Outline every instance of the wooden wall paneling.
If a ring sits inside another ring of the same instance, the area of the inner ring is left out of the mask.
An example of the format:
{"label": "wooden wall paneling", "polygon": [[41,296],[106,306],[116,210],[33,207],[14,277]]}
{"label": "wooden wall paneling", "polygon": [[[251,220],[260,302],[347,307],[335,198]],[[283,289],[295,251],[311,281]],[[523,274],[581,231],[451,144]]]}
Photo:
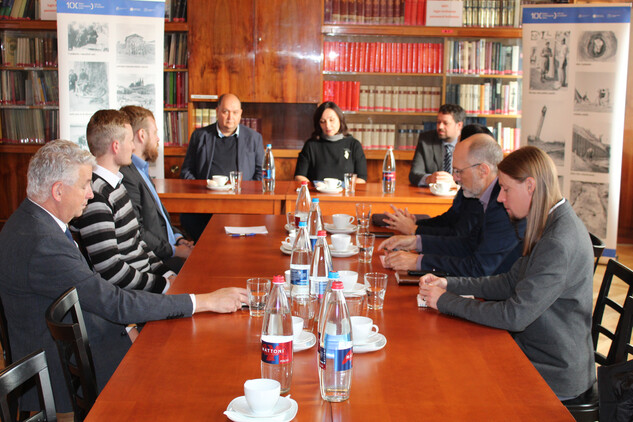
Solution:
{"label": "wooden wall paneling", "polygon": [[250,101],[254,99],[253,80],[254,82],[255,50],[253,23],[254,19],[253,0],[189,0],[188,10],[189,28],[189,94],[221,94],[229,91],[235,94],[243,101]]}
{"label": "wooden wall paneling", "polygon": [[27,172],[29,162],[34,153],[42,146],[38,145],[31,145],[27,146],[19,145],[0,145],[0,186],[3,186],[0,190],[0,227],[6,221],[19,205],[26,198]]}
{"label": "wooden wall paneling", "polygon": [[322,59],[321,24],[322,6],[320,1],[310,0],[255,0],[256,34],[255,78],[255,96],[259,102],[315,103],[321,100],[321,63]]}

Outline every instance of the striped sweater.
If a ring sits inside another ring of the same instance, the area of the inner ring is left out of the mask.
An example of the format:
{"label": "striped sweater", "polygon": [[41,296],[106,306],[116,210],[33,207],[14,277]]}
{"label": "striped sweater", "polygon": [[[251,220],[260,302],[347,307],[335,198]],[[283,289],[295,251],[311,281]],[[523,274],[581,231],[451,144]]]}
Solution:
{"label": "striped sweater", "polygon": [[132,290],[143,290],[158,293],[162,293],[166,286],[166,280],[162,275],[170,271],[141,239],[138,222],[135,215],[131,201],[124,187],[121,183],[115,188],[98,175],[93,173],[92,180],[93,198],[89,201],[82,215],[71,222],[71,229],[80,233],[81,241],[91,259],[95,269],[106,280],[121,288]]}

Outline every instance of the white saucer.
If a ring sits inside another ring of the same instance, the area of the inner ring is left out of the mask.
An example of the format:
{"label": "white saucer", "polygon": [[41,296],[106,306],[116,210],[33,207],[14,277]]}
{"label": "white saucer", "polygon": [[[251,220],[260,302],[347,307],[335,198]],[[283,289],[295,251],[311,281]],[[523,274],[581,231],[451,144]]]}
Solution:
{"label": "white saucer", "polygon": [[287,422],[291,421],[296,415],[298,408],[298,403],[289,397],[280,396],[278,401],[271,414],[264,416],[257,415],[253,413],[244,396],[241,396],[231,401],[228,406],[225,415],[231,420],[237,422],[260,421],[262,422],[271,420]]}
{"label": "white saucer", "polygon": [[316,187],[316,190],[320,192],[320,193],[333,194],[337,194],[343,191],[343,187],[338,187],[334,189],[328,189],[328,188],[324,186],[322,187]]}
{"label": "white saucer", "polygon": [[227,191],[231,189],[233,187],[229,184],[222,186],[213,186],[207,185],[206,188],[214,191]]}
{"label": "white saucer", "polygon": [[330,243],[329,248],[330,246],[330,252],[332,257],[349,257],[358,254],[359,250],[359,248],[355,245],[350,244],[347,250],[341,251],[334,249],[332,245]]}
{"label": "white saucer", "polygon": [[286,255],[291,255],[292,253],[292,249],[286,249],[282,244],[280,247],[280,251]]}
{"label": "white saucer", "polygon": [[354,288],[350,289],[344,290],[344,293],[354,293],[365,294],[366,292],[366,287],[365,285],[360,283],[356,283],[353,287]]}
{"label": "white saucer", "polygon": [[324,226],[325,230],[331,233],[336,234],[340,233],[345,234],[353,233],[357,230],[357,226],[353,224],[351,224],[345,227],[341,228],[336,227],[334,224],[328,223],[324,223]]}
{"label": "white saucer", "polygon": [[297,352],[309,349],[313,347],[316,343],[316,338],[315,334],[303,330],[298,341],[293,341],[293,352]]}
{"label": "white saucer", "polygon": [[366,353],[380,350],[386,346],[387,342],[386,337],[380,333],[375,333],[370,335],[365,343],[361,344],[353,344],[353,353]]}
{"label": "white saucer", "polygon": [[281,243],[281,247],[287,250],[291,250],[292,248],[292,243],[287,242],[283,241]]}
{"label": "white saucer", "polygon": [[435,189],[434,188],[430,188],[431,193],[437,196],[446,197],[450,197],[455,196],[458,191],[458,189],[450,190],[447,192],[439,192]]}

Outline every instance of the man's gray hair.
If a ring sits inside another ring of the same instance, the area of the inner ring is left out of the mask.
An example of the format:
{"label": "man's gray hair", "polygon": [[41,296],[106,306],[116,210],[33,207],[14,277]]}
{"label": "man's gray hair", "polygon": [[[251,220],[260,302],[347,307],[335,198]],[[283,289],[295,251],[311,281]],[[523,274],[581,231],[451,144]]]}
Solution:
{"label": "man's gray hair", "polygon": [[468,153],[471,163],[487,163],[493,173],[497,173],[497,166],[503,159],[503,152],[500,146],[492,136],[484,133],[480,133],[471,136],[467,139],[471,142]]}
{"label": "man's gray hair", "polygon": [[83,150],[75,143],[65,140],[55,140],[44,145],[32,158],[29,163],[27,175],[27,195],[29,199],[40,203],[46,201],[50,196],[52,187],[56,182],[61,182],[67,185],[72,185],[76,183],[78,176],[78,170],[79,166],[84,165],[96,166],[96,161],[94,157],[90,152]]}

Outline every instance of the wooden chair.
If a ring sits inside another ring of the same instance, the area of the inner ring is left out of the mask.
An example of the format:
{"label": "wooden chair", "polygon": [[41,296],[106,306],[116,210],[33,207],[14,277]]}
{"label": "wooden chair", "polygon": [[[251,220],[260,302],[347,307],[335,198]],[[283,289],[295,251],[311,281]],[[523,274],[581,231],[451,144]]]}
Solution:
{"label": "wooden chair", "polygon": [[36,414],[24,419],[20,418],[17,420],[31,422],[40,421],[53,422],[57,420],[53,394],[48,369],[46,357],[44,350],[39,350],[12,364],[0,372],[0,404],[3,421],[15,421],[15,414],[13,409],[17,408],[17,397],[20,395],[21,387],[35,379],[39,396],[41,410]]}
{"label": "wooden chair", "polygon": [[[603,366],[618,364],[628,360],[628,355],[633,353],[633,347],[630,343],[631,336],[633,329],[633,272],[627,267],[611,259],[607,265],[593,314],[591,331],[596,363]],[[599,416],[599,399],[597,387],[594,383],[593,388],[582,397],[572,400],[563,402],[578,422],[590,422],[597,421]],[[613,277],[616,277],[629,286],[625,302],[622,306],[609,297]],[[607,307],[620,315],[614,332],[603,324],[603,318]],[[606,356],[597,351],[598,340],[601,335],[612,341]]]}
{"label": "wooden chair", "polygon": [[[45,314],[46,320],[49,330],[57,345],[66,382],[75,414],[75,420],[83,420],[93,405],[98,395],[94,366],[82,313],[75,288],[71,288],[56,300],[47,310]],[[67,314],[71,315],[72,323],[62,322]]]}
{"label": "wooden chair", "polygon": [[594,265],[594,275],[600,259],[602,255],[606,246],[603,241],[593,234],[589,233],[591,240],[593,248],[594,256],[595,260]]}

